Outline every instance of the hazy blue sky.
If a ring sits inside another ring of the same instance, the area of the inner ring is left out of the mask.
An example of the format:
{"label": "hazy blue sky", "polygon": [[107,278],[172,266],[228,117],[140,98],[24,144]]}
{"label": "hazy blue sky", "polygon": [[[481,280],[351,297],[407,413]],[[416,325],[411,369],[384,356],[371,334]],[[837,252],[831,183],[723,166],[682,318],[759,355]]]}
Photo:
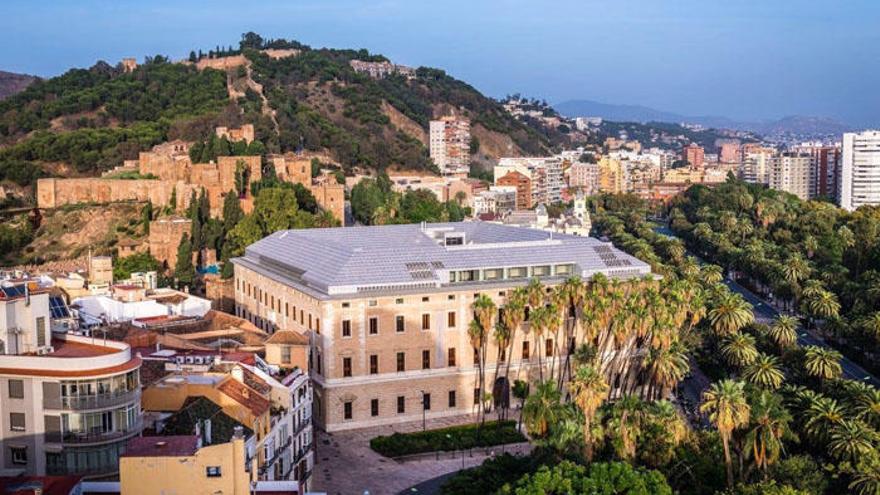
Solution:
{"label": "hazy blue sky", "polygon": [[161,53],[177,58],[186,56],[190,49],[236,44],[241,33],[252,29],[266,37],[292,38],[313,46],[366,48],[404,64],[440,67],[493,97],[516,92],[553,101],[582,98],[611,103],[639,104],[692,115],[713,114],[742,119],[771,118],[794,114],[832,116],[860,125],[880,125],[880,0],[721,0],[507,1],[411,0],[370,2],[323,0],[250,1],[2,0],[3,28],[0,32],[0,69],[49,76],[75,66],[84,68],[100,58],[114,63],[125,56]]}

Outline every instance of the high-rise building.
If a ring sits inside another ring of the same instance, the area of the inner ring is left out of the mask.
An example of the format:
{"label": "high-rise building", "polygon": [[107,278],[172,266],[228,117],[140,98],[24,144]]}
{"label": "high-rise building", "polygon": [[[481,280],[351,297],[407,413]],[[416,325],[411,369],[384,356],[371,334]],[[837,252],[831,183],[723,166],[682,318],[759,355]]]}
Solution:
{"label": "high-rise building", "polygon": [[532,199],[532,183],[530,179],[518,171],[514,170],[496,180],[496,185],[515,188],[516,193],[515,206],[517,210],[529,209],[533,206]]}
{"label": "high-rise building", "polygon": [[690,166],[696,168],[701,168],[704,166],[705,158],[704,148],[694,143],[691,143],[683,148],[682,151],[681,160],[688,164]]}
{"label": "high-rise building", "polygon": [[450,117],[445,117],[439,120],[431,120],[429,128],[429,142],[430,156],[443,175],[467,175],[469,170],[470,154],[470,125],[467,120]]}
{"label": "high-rise building", "polygon": [[502,157],[494,168],[494,175],[496,179],[496,185],[498,185],[497,178],[505,176],[510,172],[516,171],[529,178],[531,182],[532,205],[544,203],[554,203],[562,201],[562,192],[565,187],[563,167],[563,159],[559,157]]}
{"label": "high-rise building", "polygon": [[841,151],[839,146],[832,146],[805,144],[794,148],[795,152],[806,153],[811,156],[814,170],[814,186],[811,192],[811,197],[823,197],[836,200],[838,191],[837,182]]}
{"label": "high-rise building", "polygon": [[620,193],[625,192],[626,176],[626,171],[624,166],[620,160],[615,159],[605,156],[598,162],[598,189],[600,192],[613,193]]}
{"label": "high-rise building", "polygon": [[769,171],[768,162],[775,153],[775,150],[755,145],[744,145],[742,149],[742,156],[739,168],[739,177],[746,182],[767,185],[769,182]]}
{"label": "high-rise building", "polygon": [[838,185],[838,199],[841,207],[848,210],[853,210],[863,205],[880,205],[880,131],[870,130],[859,133],[844,133],[843,138]]}
{"label": "high-rise building", "polygon": [[587,194],[593,194],[598,188],[598,181],[599,169],[598,164],[590,163],[576,162],[569,168],[569,186],[573,188],[578,188],[582,190]]}
{"label": "high-rise building", "polygon": [[768,166],[768,187],[796,195],[803,200],[811,199],[814,188],[815,177],[811,154],[793,152],[772,155],[767,162]]}
{"label": "high-rise building", "polygon": [[[467,331],[475,298],[489,297],[501,308],[510,292],[534,279],[552,287],[575,275],[587,281],[599,272],[612,279],[638,278],[650,274],[649,265],[598,240],[483,222],[465,222],[279,231],[248,247],[242,257],[234,258],[236,311],[240,316],[270,320],[282,328],[309,334],[312,378],[315,388],[315,421],[328,432],[470,413],[481,400],[478,368]],[[557,366],[565,360],[565,347],[558,353],[554,335],[517,332],[509,354],[500,352],[493,338],[482,356],[489,370],[503,363],[510,367],[510,381],[535,376],[537,355],[544,355],[544,366]],[[499,391],[494,400],[504,403],[510,398],[508,376],[501,376],[486,386]]]}
{"label": "high-rise building", "polygon": [[739,142],[725,142],[720,145],[719,162],[730,164],[738,164],[741,159],[741,150]]}

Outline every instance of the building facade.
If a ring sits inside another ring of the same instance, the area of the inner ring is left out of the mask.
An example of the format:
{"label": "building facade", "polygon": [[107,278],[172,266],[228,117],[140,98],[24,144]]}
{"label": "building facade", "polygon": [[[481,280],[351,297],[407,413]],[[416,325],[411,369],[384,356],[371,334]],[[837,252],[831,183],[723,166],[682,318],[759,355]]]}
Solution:
{"label": "building facade", "polygon": [[496,186],[501,187],[512,188],[516,191],[515,204],[515,209],[519,210],[533,208],[532,180],[528,177],[517,171],[512,171],[507,173],[503,176],[496,179]]}
{"label": "building facade", "polygon": [[681,160],[690,166],[698,169],[704,167],[705,157],[704,148],[694,143],[691,143],[683,148],[682,151]]}
{"label": "building facade", "polygon": [[470,154],[470,124],[468,120],[452,117],[445,117],[439,120],[431,120],[429,126],[429,146],[430,156],[443,175],[459,175],[466,176],[469,170]]}
{"label": "building facade", "polygon": [[782,153],[771,156],[768,162],[768,187],[796,195],[803,200],[810,199],[815,188],[815,178],[812,158],[809,154],[793,153]]}
{"label": "building facade", "polygon": [[139,371],[141,359],[133,355],[128,344],[63,334],[51,334],[48,327],[52,312],[48,293],[26,293],[22,290],[3,288],[0,306],[5,313],[0,334],[5,353],[0,356],[0,411],[2,415],[0,434],[0,462],[4,469],[31,475],[66,475],[105,476],[118,472],[118,460],[128,439],[141,433],[141,417]]}
{"label": "building facade", "polygon": [[[479,402],[475,356],[467,331],[474,300],[482,294],[503,306],[507,293],[535,278],[551,287],[575,275],[587,280],[599,272],[611,278],[641,277],[651,272],[646,264],[595,239],[480,222],[280,231],[248,247],[243,257],[235,258],[236,314],[250,320],[264,322],[269,329],[289,329],[309,335],[312,378],[314,382],[315,422],[330,432],[354,428],[470,413]],[[510,380],[533,378],[538,371],[535,357],[540,350],[547,366],[564,356],[554,356],[556,344],[550,336],[539,341],[532,335],[518,331],[511,356],[499,352],[494,343],[487,348],[487,377],[500,365],[510,365]]]}
{"label": "building facade", "polygon": [[870,130],[859,133],[847,133],[843,135],[841,163],[839,176],[838,191],[839,204],[842,208],[852,211],[863,205],[875,205],[880,204],[880,131]]}

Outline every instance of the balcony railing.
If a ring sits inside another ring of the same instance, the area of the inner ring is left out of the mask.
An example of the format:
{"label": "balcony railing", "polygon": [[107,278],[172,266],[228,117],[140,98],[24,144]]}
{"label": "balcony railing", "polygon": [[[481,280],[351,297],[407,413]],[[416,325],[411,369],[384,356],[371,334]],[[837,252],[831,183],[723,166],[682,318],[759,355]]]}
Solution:
{"label": "balcony railing", "polygon": [[137,422],[124,429],[107,432],[47,432],[44,434],[46,443],[59,443],[67,445],[74,445],[93,444],[109,442],[126,438],[138,434],[142,429],[143,423],[140,418]]}
{"label": "balcony railing", "polygon": [[139,401],[140,392],[139,388],[127,391],[114,393],[78,396],[69,396],[57,398],[44,398],[43,404],[45,409],[81,410],[100,409],[108,408]]}
{"label": "balcony railing", "polygon": [[259,473],[261,476],[265,474],[272,465],[280,458],[284,451],[288,449],[292,442],[292,437],[288,437],[286,441],[281,445],[275,448],[273,452],[271,457],[260,467]]}
{"label": "balcony railing", "polygon": [[303,446],[298,451],[294,453],[293,464],[298,464],[301,459],[308,453],[312,450],[313,442]]}

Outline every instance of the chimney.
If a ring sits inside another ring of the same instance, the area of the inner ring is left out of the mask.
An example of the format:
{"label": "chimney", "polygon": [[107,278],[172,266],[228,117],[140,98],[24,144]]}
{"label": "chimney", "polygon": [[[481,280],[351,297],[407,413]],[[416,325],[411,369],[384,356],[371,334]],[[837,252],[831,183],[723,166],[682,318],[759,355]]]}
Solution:
{"label": "chimney", "polygon": [[232,377],[237,381],[241,383],[244,383],[244,373],[242,367],[238,365],[237,365],[232,368],[231,373]]}

